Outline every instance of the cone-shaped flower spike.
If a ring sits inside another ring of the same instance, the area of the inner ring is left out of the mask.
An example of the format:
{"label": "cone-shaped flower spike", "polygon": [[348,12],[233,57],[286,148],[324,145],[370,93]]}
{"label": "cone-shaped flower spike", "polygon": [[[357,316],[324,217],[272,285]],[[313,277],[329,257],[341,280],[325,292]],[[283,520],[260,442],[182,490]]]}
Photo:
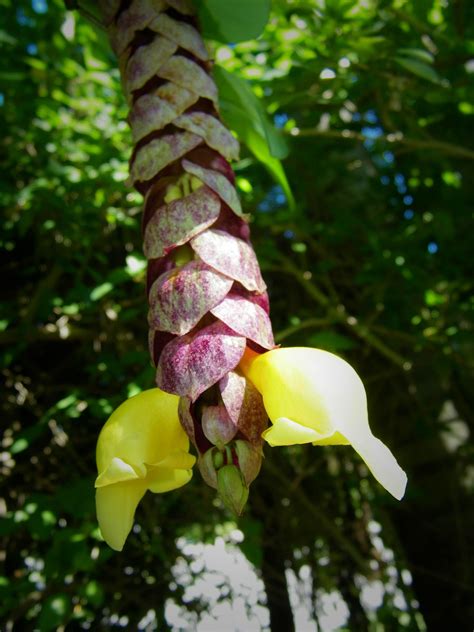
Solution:
{"label": "cone-shaped flower spike", "polygon": [[195,459],[189,452],[189,440],[179,421],[178,414],[179,398],[155,388],[143,392],[122,403],[113,413],[104,426],[99,436],[96,453],[98,476],[95,483],[97,516],[102,535],[111,548],[121,551],[132,526],[136,507],[147,490],[156,493],[166,492],[181,487],[190,480]]}
{"label": "cone-shaped flower spike", "polygon": [[401,499],[404,494],[407,478],[389,449],[373,435],[369,427],[365,389],[355,370],[346,362],[337,356],[322,350],[307,348],[274,349],[259,356],[248,349],[240,366],[245,375],[252,381],[263,397],[265,408],[273,425],[263,433],[263,438],[272,446],[278,446],[311,443],[317,445],[351,444],[363,459],[374,476],[395,498]]}
{"label": "cone-shaped flower spike", "polygon": [[[261,352],[274,347],[266,288],[250,238],[249,219],[242,210],[231,165],[239,156],[239,143],[220,119],[217,87],[211,74],[213,63],[199,31],[198,3],[192,0],[98,0],[111,44],[117,56],[125,97],[130,107],[129,118],[134,146],[131,154],[129,182],[144,196],[143,235],[144,253],[148,261],[147,281],[150,358],[156,368],[156,386],[183,399],[179,411],[182,425],[197,451],[207,481],[217,488],[216,450],[220,452],[221,467],[233,465],[241,472],[235,479],[247,488],[258,473],[262,457],[262,433],[268,422],[260,394],[236,369],[248,343]],[[247,495],[235,495],[232,507],[240,507]],[[234,475],[226,473],[223,489],[225,498],[229,498],[227,480]]]}
{"label": "cone-shaped flower spike", "polygon": [[[131,156],[129,183],[144,195],[143,237],[145,255],[148,261],[149,345],[151,358],[156,370],[156,384],[163,391],[149,391],[150,402],[129,400],[113,414],[100,436],[98,451],[97,508],[103,535],[113,548],[121,549],[131,527],[136,506],[147,489],[158,492],[175,489],[189,480],[192,461],[184,431],[198,452],[200,470],[206,483],[216,488],[227,507],[240,514],[247,498],[248,488],[260,470],[263,438],[272,445],[307,444],[352,444],[381,483],[397,498],[402,497],[407,479],[389,450],[373,436],[368,425],[365,391],[354,369],[334,355],[312,349],[275,350],[266,289],[251,242],[247,216],[242,211],[230,162],[239,158],[239,143],[220,120],[217,87],[211,75],[212,62],[200,34],[194,0],[99,0],[112,47],[117,55],[124,93],[130,107],[129,121],[135,146]],[[177,422],[177,396],[181,397],[178,413],[183,432]],[[267,413],[274,425],[267,430]],[[250,347],[261,354],[245,352]]]}

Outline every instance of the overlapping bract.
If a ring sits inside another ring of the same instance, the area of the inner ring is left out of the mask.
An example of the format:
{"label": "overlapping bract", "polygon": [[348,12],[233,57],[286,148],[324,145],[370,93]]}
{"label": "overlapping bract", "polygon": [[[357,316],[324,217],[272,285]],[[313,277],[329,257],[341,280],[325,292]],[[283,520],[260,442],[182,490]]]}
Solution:
{"label": "overlapping bract", "polygon": [[[157,385],[167,391],[195,399],[237,365],[243,353],[248,338],[262,350],[274,347],[270,321],[259,299],[266,291],[256,258],[248,237],[249,233],[234,184],[232,170],[228,162],[238,157],[239,143],[219,119],[216,86],[211,76],[207,51],[193,19],[194,8],[190,1],[135,0],[117,16],[118,4],[104,0],[103,4],[112,44],[119,59],[125,93],[131,107],[129,119],[136,147],[130,164],[130,182],[146,195],[144,227],[144,251],[150,262],[149,324],[154,336],[166,332],[174,336],[152,357],[157,366]],[[183,259],[179,254],[188,244],[191,248]],[[196,357],[207,371],[197,370]]]}

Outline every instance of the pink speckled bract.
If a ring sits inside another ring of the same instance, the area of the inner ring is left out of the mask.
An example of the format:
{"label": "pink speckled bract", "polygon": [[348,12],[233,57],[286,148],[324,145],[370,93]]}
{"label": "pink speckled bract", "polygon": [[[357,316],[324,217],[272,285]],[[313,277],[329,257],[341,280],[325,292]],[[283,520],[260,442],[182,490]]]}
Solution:
{"label": "pink speckled bract", "polygon": [[179,395],[189,396],[194,402],[199,395],[221,379],[228,372],[236,367],[242,357],[245,350],[246,342],[245,338],[237,335],[221,322],[217,322],[196,332],[174,339],[163,348],[158,366],[156,377],[157,386],[163,390]]}
{"label": "pink speckled bract", "polygon": [[190,90],[212,101],[218,108],[218,100],[217,89],[214,83],[207,73],[195,62],[185,57],[179,55],[175,55],[160,67],[160,76],[172,82],[177,85]]}
{"label": "pink speckled bract", "polygon": [[237,424],[242,406],[245,394],[246,378],[234,371],[230,371],[220,380],[219,385],[221,396],[228,413],[234,424]]}
{"label": "pink speckled bract", "polygon": [[178,47],[175,43],[165,38],[157,38],[147,47],[140,47],[136,51],[129,59],[124,72],[124,83],[125,89],[129,97],[131,92],[140,88],[151,78],[154,76],[159,69],[176,51]]}
{"label": "pink speckled bract", "polygon": [[239,431],[246,437],[248,441],[254,445],[261,445],[262,441],[261,434],[267,426],[268,422],[268,417],[263,404],[263,400],[260,394],[250,381],[241,375],[233,371],[231,371],[220,380],[219,384],[222,400],[229,415],[233,423],[237,425]]}
{"label": "pink speckled bract", "polygon": [[[222,123],[215,117],[202,112],[192,112],[178,116],[173,124],[188,131],[202,136],[207,145],[216,150],[229,161],[238,159],[239,155],[239,145],[237,141]],[[210,180],[214,185],[218,178],[223,178],[228,182],[226,178],[217,172],[210,172],[216,176],[203,175],[202,181]],[[241,214],[240,203],[236,195],[232,202],[233,204]],[[218,190],[216,190],[217,186],[208,185],[224,198]],[[235,189],[232,187],[227,187],[227,191],[231,190],[235,193]],[[195,167],[193,175],[197,175]],[[231,193],[228,197],[232,197]]]}
{"label": "pink speckled bract", "polygon": [[117,25],[109,28],[112,45],[118,56],[128,47],[137,31],[145,29],[154,18],[157,11],[159,12],[165,9],[167,4],[165,0],[139,0],[132,3],[129,8],[122,12],[117,21]]}
{"label": "pink speckled bract", "polygon": [[182,164],[185,171],[197,177],[218,194],[223,201],[229,206],[236,215],[242,216],[241,204],[235,189],[226,176],[219,172],[214,170],[204,168],[185,159]]}
{"label": "pink speckled bract", "polygon": [[199,59],[203,61],[207,61],[209,56],[203,41],[196,29],[192,25],[178,21],[163,13],[154,19],[147,27],[177,44],[181,48],[188,51],[193,54]]}
{"label": "pink speckled bract", "polygon": [[246,242],[220,230],[211,229],[193,238],[190,243],[192,247],[199,257],[210,266],[222,273],[239,282],[248,290],[261,292],[265,291],[266,287],[261,275],[257,259],[252,247]]}
{"label": "pink speckled bract", "polygon": [[271,324],[268,314],[257,304],[240,296],[233,294],[228,294],[221,302],[211,309],[212,314],[227,325],[237,333],[255,342],[262,347],[266,349],[272,349],[275,345]]}
{"label": "pink speckled bract", "polygon": [[174,269],[162,275],[155,281],[150,290],[149,297],[150,308],[149,313],[149,324],[152,329],[167,331],[179,335],[187,334],[201,319],[208,312],[226,296],[232,284],[232,280],[220,274],[200,261],[192,261],[182,267]]}
{"label": "pink speckled bract", "polygon": [[238,429],[236,424],[234,424],[223,404],[215,406],[204,406],[202,416],[202,426],[204,434],[213,445],[224,445],[233,439],[236,434]]}
{"label": "pink speckled bract", "polygon": [[207,187],[203,186],[187,196],[173,201],[156,210],[146,227],[144,237],[144,253],[148,259],[161,257],[166,254],[174,247],[185,244],[193,237],[202,232],[216,221],[220,212],[220,201],[217,195]]}
{"label": "pink speckled bract", "polygon": [[153,94],[151,95],[144,95],[136,101],[131,112],[129,121],[132,131],[133,142],[137,142],[158,128],[166,126],[175,119],[179,110],[174,107],[167,101]]}
{"label": "pink speckled bract", "polygon": [[130,181],[134,183],[150,180],[168,165],[187,153],[202,143],[202,138],[194,134],[187,132],[168,134],[153,140],[138,150],[135,157],[132,162],[130,170]]}

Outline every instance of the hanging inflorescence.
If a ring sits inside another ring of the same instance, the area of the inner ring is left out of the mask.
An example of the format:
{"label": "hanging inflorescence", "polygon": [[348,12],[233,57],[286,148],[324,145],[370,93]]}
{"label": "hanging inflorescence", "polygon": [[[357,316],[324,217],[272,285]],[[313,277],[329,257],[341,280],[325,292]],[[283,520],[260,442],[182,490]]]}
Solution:
{"label": "hanging inflorescence", "polygon": [[188,0],[102,0],[101,5],[113,47],[118,57],[124,92],[130,106],[129,120],[135,145],[130,162],[130,184],[144,195],[143,242],[148,263],[149,345],[158,388],[146,391],[122,404],[107,421],[98,439],[97,456],[96,503],[100,528],[108,544],[120,551],[133,524],[135,509],[145,492],[162,493],[185,485],[191,478],[195,457],[189,454],[189,440],[196,446],[201,475],[234,513],[240,514],[247,500],[249,486],[261,468],[263,440],[274,447],[300,444],[353,446],[378,481],[399,500],[405,492],[406,476],[389,449],[370,431],[365,390],[359,376],[347,362],[332,353],[312,348],[275,349],[266,289],[249,237],[249,227],[238,198],[230,162],[238,157],[238,143],[219,118],[216,86],[210,74],[210,61],[197,27],[193,4]]}
{"label": "hanging inflorescence", "polygon": [[148,260],[149,340],[151,357],[156,369],[156,381],[161,390],[181,396],[179,414],[183,427],[198,450],[201,473],[210,485],[217,487],[216,466],[233,464],[242,471],[246,485],[254,479],[260,469],[262,433],[268,422],[259,391],[240,373],[235,371],[248,345],[259,353],[274,347],[266,288],[249,237],[248,221],[242,211],[230,162],[238,157],[239,143],[219,119],[216,86],[210,74],[211,65],[206,48],[198,31],[192,3],[185,0],[136,0],[131,3],[104,2],[104,15],[113,48],[119,60],[123,88],[130,107],[129,120],[135,145],[130,162],[130,181],[145,197],[143,225],[144,252]]}

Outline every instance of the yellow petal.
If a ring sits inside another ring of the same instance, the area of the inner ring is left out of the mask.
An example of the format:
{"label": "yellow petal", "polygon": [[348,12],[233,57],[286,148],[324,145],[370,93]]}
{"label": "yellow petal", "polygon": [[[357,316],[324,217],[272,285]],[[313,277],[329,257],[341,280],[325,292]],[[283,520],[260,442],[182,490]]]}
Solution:
{"label": "yellow petal", "polygon": [[262,433],[262,437],[273,447],[280,446],[311,443],[314,445],[345,445],[350,444],[348,440],[338,432],[332,432],[328,434],[320,434],[313,429],[283,417],[278,419],[266,430]]}
{"label": "yellow petal", "polygon": [[157,463],[149,464],[150,469],[159,467],[163,468],[182,469],[188,469],[192,468],[195,463],[196,459],[194,456],[183,450],[175,450]]}
{"label": "yellow petal", "polygon": [[396,460],[393,454],[385,444],[373,435],[363,437],[354,437],[351,443],[354,448],[365,462],[371,472],[378,482],[399,501],[404,495],[407,482],[407,476]]}
{"label": "yellow petal", "polygon": [[128,481],[100,487],[96,491],[96,510],[100,529],[104,539],[110,547],[117,551],[121,551],[128,535],[132,528],[136,508],[146,491],[146,484],[143,480],[139,479],[138,480]]}
{"label": "yellow petal", "polygon": [[188,483],[192,476],[192,470],[167,468],[159,467],[150,472],[148,479],[148,489],[155,493],[164,493],[178,488]]}
{"label": "yellow petal", "polygon": [[116,409],[103,427],[98,440],[96,456],[99,474],[107,469],[114,458],[117,457],[130,464],[155,463],[166,457],[169,453],[177,449],[187,451],[189,447],[189,441],[179,421],[178,412],[179,397],[164,392],[159,389],[155,388],[143,392],[127,400]]}
{"label": "yellow petal", "polygon": [[[351,443],[365,461],[377,480],[398,499],[403,495],[406,484],[406,476],[390,451],[384,444],[373,436],[369,426],[365,389],[358,375],[350,365],[336,355],[317,349],[289,348],[272,350],[261,355],[247,353],[240,365],[241,369],[262,394],[266,410],[274,426],[264,433],[263,437],[273,445],[287,445],[291,443],[312,442],[319,445]],[[314,439],[310,439],[311,431],[315,432]]]}
{"label": "yellow petal", "polygon": [[257,388],[262,393],[266,410],[272,422],[284,417],[316,431],[318,435],[329,436],[336,431],[344,433],[343,428],[348,424],[354,424],[359,430],[363,425],[368,429],[365,390],[357,374],[348,363],[333,354],[318,349],[296,348],[273,350],[258,356],[247,367],[243,367],[244,371]]}
{"label": "yellow petal", "polygon": [[263,432],[262,436],[272,447],[277,446],[286,446],[290,445],[312,443],[318,440],[320,436],[316,431],[284,417],[276,419],[272,426]]}
{"label": "yellow petal", "polygon": [[97,488],[116,483],[145,477],[146,473],[146,469],[144,465],[134,467],[115,456],[104,471],[100,473],[95,482],[95,487]]}

